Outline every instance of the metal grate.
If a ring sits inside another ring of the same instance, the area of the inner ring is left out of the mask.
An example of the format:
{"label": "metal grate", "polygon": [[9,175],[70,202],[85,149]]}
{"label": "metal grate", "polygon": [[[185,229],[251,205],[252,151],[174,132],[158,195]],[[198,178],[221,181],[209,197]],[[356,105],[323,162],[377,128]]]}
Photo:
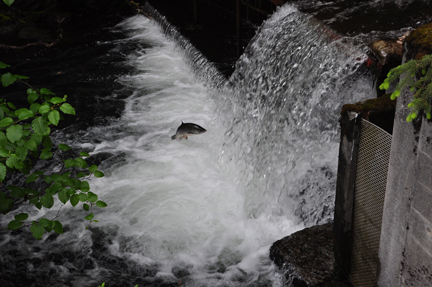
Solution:
{"label": "metal grate", "polygon": [[363,119],[362,118],[361,126],[358,157],[355,187],[353,229],[353,248],[351,260],[351,270],[350,274],[351,282],[356,286],[360,287],[376,286],[376,280],[378,264],[378,253],[385,193],[392,136],[381,128]]}

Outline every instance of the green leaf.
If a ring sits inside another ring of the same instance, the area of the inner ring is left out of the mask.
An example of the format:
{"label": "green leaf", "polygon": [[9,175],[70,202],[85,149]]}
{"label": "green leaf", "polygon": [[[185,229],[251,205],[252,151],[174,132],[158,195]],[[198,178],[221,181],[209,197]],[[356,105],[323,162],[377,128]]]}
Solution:
{"label": "green leaf", "polygon": [[[28,101],[31,106],[39,97],[39,93],[38,95],[33,89],[28,89],[27,91],[28,95]],[[28,91],[30,90],[30,92]]]}
{"label": "green leaf", "polygon": [[97,170],[97,166],[95,165],[93,165],[89,167],[89,172],[95,172]]}
{"label": "green leaf", "polygon": [[14,122],[12,118],[8,117],[5,118],[0,121],[0,127],[6,127],[13,123]]}
{"label": "green leaf", "polygon": [[84,203],[83,205],[83,209],[87,211],[89,211],[89,209],[90,209],[88,204]]}
{"label": "green leaf", "polygon": [[28,108],[23,108],[15,111],[15,115],[18,116],[19,120],[24,120],[29,118],[33,116],[35,114],[30,110],[26,109]]}
{"label": "green leaf", "polygon": [[70,186],[74,185],[74,184],[73,180],[68,176],[72,173],[68,172],[62,175],[62,177],[61,182],[66,186]]}
{"label": "green leaf", "polygon": [[40,220],[39,218],[39,224],[44,227],[51,227],[52,223],[52,221],[45,218],[41,218]]}
{"label": "green leaf", "polygon": [[14,216],[14,218],[17,220],[22,220],[20,221],[25,220],[30,216],[26,213],[21,213],[19,214]]}
{"label": "green leaf", "polygon": [[[26,138],[27,139],[30,137],[31,133],[32,133],[30,129],[31,129],[31,125],[30,124],[26,125],[28,124],[24,125],[23,126],[23,138]],[[23,139],[22,142],[23,143],[19,146],[23,146],[25,142],[25,140]]]}
{"label": "green leaf", "polygon": [[98,170],[97,171],[96,170],[94,174],[95,176],[96,177],[101,178],[99,177],[104,177],[104,173]]}
{"label": "green leaf", "polygon": [[50,178],[52,177],[46,176],[44,179],[44,181],[48,184],[50,184],[54,181]]}
{"label": "green leaf", "polygon": [[55,93],[54,93],[49,90],[45,88],[42,88],[40,91],[41,94],[50,95],[55,95]]}
{"label": "green leaf", "polygon": [[18,168],[18,160],[16,156],[12,156],[8,158],[7,158],[6,162],[6,166],[10,168]]}
{"label": "green leaf", "polygon": [[[7,73],[2,75],[1,79],[3,87],[6,87],[10,85],[16,81],[17,79],[17,77],[16,76],[11,74],[12,73]],[[9,0],[5,0],[7,1]]]}
{"label": "green leaf", "polygon": [[31,103],[30,109],[34,114],[38,113],[41,106],[39,103],[33,103],[32,105]]}
{"label": "green leaf", "polygon": [[15,186],[10,186],[10,184],[7,188],[11,190],[11,191],[10,195],[15,198],[23,198],[25,195],[24,191],[20,188]]}
{"label": "green leaf", "polygon": [[44,227],[44,228],[47,232],[51,232],[55,224],[53,222],[53,224],[47,227]]}
{"label": "green leaf", "polygon": [[86,152],[80,152],[80,156],[87,157],[91,157],[89,156],[91,155]]}
{"label": "green leaf", "polygon": [[86,181],[82,181],[80,186],[80,190],[83,192],[88,192],[90,189],[89,183]]}
{"label": "green leaf", "polygon": [[33,223],[30,229],[34,237],[39,240],[41,239],[44,233],[44,227],[36,223]]}
{"label": "green leaf", "polygon": [[88,195],[84,193],[80,193],[79,195],[79,199],[82,203],[83,202],[87,201]]}
{"label": "green leaf", "polygon": [[44,136],[48,129],[48,124],[46,120],[41,117],[36,117],[32,122],[32,127],[34,131],[37,135]]}
{"label": "green leaf", "polygon": [[72,195],[76,194],[76,190],[73,188],[67,189],[67,192],[66,192],[68,196],[72,196]]}
{"label": "green leaf", "polygon": [[98,200],[98,196],[92,192],[88,192],[88,197],[87,201],[91,203],[96,202]]}
{"label": "green leaf", "polygon": [[16,109],[16,107],[13,103],[9,102],[7,102],[7,105],[12,109]]}
{"label": "green leaf", "polygon": [[53,110],[48,114],[48,118],[51,123],[56,126],[58,125],[60,118],[60,114],[57,110]]}
{"label": "green leaf", "polygon": [[58,97],[54,97],[49,101],[54,104],[58,104],[63,102],[66,101],[62,98]]}
{"label": "green leaf", "polygon": [[7,210],[11,207],[13,206],[14,202],[14,200],[10,198],[6,198],[2,200],[0,200],[0,211],[3,212]]}
{"label": "green leaf", "polygon": [[48,136],[44,136],[42,139],[42,143],[45,147],[45,149],[50,150],[51,150],[52,146],[52,141],[50,137]]}
{"label": "green leaf", "polygon": [[1,182],[5,179],[6,175],[6,166],[2,163],[0,163],[0,182]]}
{"label": "green leaf", "polygon": [[34,139],[30,139],[24,143],[24,147],[25,147],[29,150],[33,151],[37,151],[37,145]]}
{"label": "green leaf", "polygon": [[39,203],[40,205],[39,201],[39,197],[32,197],[34,198],[30,198],[29,201],[30,204],[33,204],[37,206]]}
{"label": "green leaf", "polygon": [[75,194],[70,197],[70,201],[72,206],[76,206],[78,204],[79,200],[79,195],[77,194]]}
{"label": "green leaf", "polygon": [[6,136],[3,131],[0,131],[0,147],[5,148],[9,142],[8,141]]}
{"label": "green leaf", "polygon": [[30,188],[25,188],[23,189],[24,193],[28,194],[32,194],[37,195],[38,193],[39,192],[35,190]]}
{"label": "green leaf", "polygon": [[55,183],[46,189],[46,193],[47,195],[51,195],[51,196],[57,193],[58,190],[64,186],[61,183],[57,182],[55,182]]}
{"label": "green leaf", "polygon": [[77,178],[81,178],[90,175],[82,172],[78,172],[77,177]]}
{"label": "green leaf", "polygon": [[54,221],[55,225],[54,227],[54,231],[58,234],[63,234],[63,228],[62,224],[58,221],[56,221],[58,220]]}
{"label": "green leaf", "polygon": [[[0,69],[6,68],[11,66],[2,62],[0,62]],[[6,3],[5,0],[4,1],[6,4],[8,3]],[[6,0],[7,2],[9,0]],[[9,4],[8,6],[10,6]],[[13,3],[13,0],[12,1]]]}
{"label": "green leaf", "polygon": [[102,208],[107,206],[107,204],[103,201],[99,200],[96,202],[96,206]]}
{"label": "green leaf", "polygon": [[22,131],[23,129],[21,125],[11,125],[13,126],[9,126],[6,131],[7,138],[13,143],[21,139],[22,135]]}
{"label": "green leaf", "polygon": [[92,220],[94,217],[93,213],[91,213],[83,218],[87,219],[85,220]]}
{"label": "green leaf", "polygon": [[58,146],[60,150],[65,151],[71,150],[71,147],[66,144],[59,144]]}
{"label": "green leaf", "polygon": [[9,151],[3,148],[0,148],[0,157],[8,157],[10,153]]}
{"label": "green leaf", "polygon": [[40,158],[44,160],[51,158],[53,156],[52,152],[51,152],[48,150],[44,150],[46,149],[42,150],[41,155],[40,153]]}
{"label": "green leaf", "polygon": [[67,168],[70,168],[74,166],[75,161],[72,159],[66,159],[68,160],[64,160],[65,164],[66,169]]}
{"label": "green leaf", "polygon": [[29,183],[33,182],[37,180],[39,176],[38,175],[33,173],[34,174],[32,174],[29,176],[27,178],[25,182],[25,183]]}
{"label": "green leaf", "polygon": [[60,201],[64,204],[66,204],[68,201],[70,197],[68,194],[68,190],[70,189],[64,188],[58,193],[58,197]]}
{"label": "green leaf", "polygon": [[35,142],[37,146],[38,145],[42,142],[42,136],[35,133],[34,132],[31,136],[31,140],[32,138]]}
{"label": "green leaf", "polygon": [[17,147],[16,152],[17,157],[22,161],[24,161],[26,158],[28,153],[28,149],[22,146],[18,146],[20,147]]}
{"label": "green leaf", "polygon": [[12,230],[14,230],[20,228],[23,224],[24,223],[20,220],[13,220],[8,224],[7,229]]}
{"label": "green leaf", "polygon": [[52,196],[50,195],[45,195],[41,197],[40,201],[43,206],[49,209],[50,208],[54,205],[54,200]]}
{"label": "green leaf", "polygon": [[75,110],[69,103],[65,103],[60,106],[60,109],[63,113],[68,114],[75,115]]}
{"label": "green leaf", "polygon": [[48,113],[51,109],[51,108],[48,103],[45,103],[41,105],[39,109],[39,113],[43,114],[41,115]]}
{"label": "green leaf", "polygon": [[87,167],[87,163],[84,159],[80,158],[76,158],[75,161],[75,166],[83,168],[86,168]]}

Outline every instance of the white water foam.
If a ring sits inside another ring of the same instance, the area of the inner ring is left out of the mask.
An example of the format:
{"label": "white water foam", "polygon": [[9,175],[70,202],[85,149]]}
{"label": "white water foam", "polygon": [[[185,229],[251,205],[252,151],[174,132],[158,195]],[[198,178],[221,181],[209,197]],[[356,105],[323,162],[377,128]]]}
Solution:
{"label": "white water foam", "polygon": [[[208,286],[232,286],[242,281],[245,286],[259,280],[260,276],[268,277],[265,282],[277,285],[279,280],[277,274],[273,279],[273,265],[268,258],[269,247],[276,240],[301,228],[293,220],[282,215],[277,218],[264,215],[254,219],[245,209],[245,202],[248,195],[244,180],[239,177],[239,166],[223,164],[220,159],[225,130],[216,114],[215,92],[207,90],[202,83],[197,82],[174,42],[165,38],[155,23],[137,15],[118,26],[132,32],[129,41],[141,41],[152,47],[136,51],[129,58],[129,64],[135,68],[134,74],[119,79],[122,83],[136,91],[126,101],[126,108],[123,117],[111,126],[100,131],[121,130],[123,137],[112,140],[108,138],[95,147],[94,152],[126,153],[126,163],[120,167],[102,166],[107,175],[104,179],[92,181],[92,189],[110,205],[104,211],[97,214],[102,226],[116,225],[120,228],[116,239],[111,246],[111,252],[134,259],[140,264],[155,263],[159,265],[158,276],[174,278],[173,268],[184,265],[189,273],[188,286],[204,284]],[[190,137],[189,140],[172,141],[170,137],[182,121],[199,124],[208,130],[205,134]]]}

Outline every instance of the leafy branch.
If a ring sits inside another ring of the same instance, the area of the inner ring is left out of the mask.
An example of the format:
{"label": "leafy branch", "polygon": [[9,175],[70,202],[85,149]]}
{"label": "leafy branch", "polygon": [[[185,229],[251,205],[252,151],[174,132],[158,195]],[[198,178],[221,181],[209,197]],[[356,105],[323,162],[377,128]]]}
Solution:
{"label": "leafy branch", "polygon": [[3,1],[6,5],[10,7],[15,0],[3,0]]}
{"label": "leafy branch", "polygon": [[[0,191],[0,214],[6,214],[25,204],[33,205],[39,209],[44,208],[51,209],[54,205],[54,195],[63,205],[69,202],[73,207],[82,201],[84,210],[91,213],[84,217],[90,223],[95,221],[92,206],[107,207],[106,203],[98,199],[97,195],[90,191],[89,179],[93,176],[98,177],[104,177],[103,172],[99,171],[96,165],[89,166],[84,158],[89,157],[89,153],[81,152],[78,157],[64,159],[59,172],[55,172],[49,175],[44,175],[45,171],[36,170],[31,172],[37,160],[47,160],[53,158],[53,145],[50,135],[51,131],[50,125],[57,126],[64,115],[75,115],[75,109],[67,102],[67,96],[57,98],[54,93],[45,88],[37,89],[24,81],[28,77],[6,73],[1,75],[1,81],[4,88],[16,82],[22,83],[29,87],[27,91],[27,99],[30,107],[17,109],[14,104],[4,99],[0,99],[0,185],[5,181],[8,173],[19,173],[26,177],[25,184],[27,186],[39,180],[47,187],[42,190],[36,190],[31,188],[12,185],[7,185],[7,192]],[[36,239],[41,239],[45,231],[49,232],[53,230],[57,233],[63,233],[63,225],[57,220],[60,209],[52,220],[45,218],[34,220],[29,224],[24,223],[30,216],[26,213],[21,213],[14,216],[14,220],[10,221],[7,228],[11,230],[30,226],[31,231]],[[67,144],[58,144],[58,150],[66,152],[72,149]],[[0,62],[0,69],[11,67],[4,63]]]}
{"label": "leafy branch", "polygon": [[400,95],[402,91],[409,90],[414,93],[414,98],[408,105],[411,111],[406,120],[409,122],[416,118],[421,111],[425,111],[427,119],[431,119],[431,112],[432,108],[431,104],[432,98],[432,55],[426,55],[420,60],[411,60],[399,66],[394,68],[388,73],[387,77],[380,86],[381,91],[389,89],[391,83],[398,81],[394,91],[391,96],[392,101]]}

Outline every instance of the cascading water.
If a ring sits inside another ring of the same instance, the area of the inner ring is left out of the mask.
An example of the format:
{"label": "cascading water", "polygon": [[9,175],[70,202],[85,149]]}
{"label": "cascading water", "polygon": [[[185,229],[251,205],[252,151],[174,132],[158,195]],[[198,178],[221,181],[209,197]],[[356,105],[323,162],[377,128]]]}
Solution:
{"label": "cascading water", "polygon": [[[268,249],[274,241],[304,227],[331,219],[338,143],[337,120],[341,104],[373,96],[372,81],[361,72],[362,53],[342,45],[332,32],[290,6],[284,6],[263,25],[238,63],[235,72],[223,88],[213,89],[198,76],[200,69],[192,71],[182,51],[172,38],[165,37],[156,23],[144,17],[136,16],[124,21],[115,29],[127,31],[129,37],[118,42],[118,50],[133,44],[136,49],[128,53],[125,65],[132,67],[132,71],[118,79],[126,91],[133,91],[127,99],[122,117],[105,125],[86,130],[81,143],[60,134],[58,140],[90,151],[92,155],[104,154],[115,155],[102,162],[100,169],[106,173],[106,178],[91,181],[92,189],[110,206],[94,213],[99,222],[87,230],[81,220],[84,214],[63,206],[61,219],[67,232],[60,236],[45,236],[41,243],[23,239],[29,234],[21,232],[19,241],[12,235],[1,235],[1,249],[20,250],[3,256],[3,262],[26,262],[13,265],[17,272],[32,274],[37,286],[96,286],[104,281],[109,286],[223,286],[282,286],[282,280],[268,256]],[[170,137],[182,121],[198,123],[209,131],[205,134],[191,137],[188,141],[171,141]],[[33,211],[31,216],[50,218],[57,210],[44,215],[42,211]],[[216,75],[211,73],[205,81],[211,81]],[[31,259],[19,261],[25,255]]]}
{"label": "cascading water", "polygon": [[[338,35],[310,17],[298,12],[294,7],[286,6],[263,25],[237,64],[236,69],[230,80],[235,95],[228,98],[229,106],[234,107],[227,122],[229,128],[228,141],[234,146],[232,155],[236,160],[246,162],[247,168],[241,171],[249,178],[246,189],[255,195],[247,205],[251,213],[285,214],[288,206],[294,202],[295,206],[290,206],[307,224],[324,222],[332,217],[333,193],[335,189],[335,175],[339,140],[337,126],[338,115],[342,104],[359,100],[374,96],[372,80],[361,67],[365,59],[365,55],[353,48],[342,44]],[[262,197],[268,198],[263,202]]]}

